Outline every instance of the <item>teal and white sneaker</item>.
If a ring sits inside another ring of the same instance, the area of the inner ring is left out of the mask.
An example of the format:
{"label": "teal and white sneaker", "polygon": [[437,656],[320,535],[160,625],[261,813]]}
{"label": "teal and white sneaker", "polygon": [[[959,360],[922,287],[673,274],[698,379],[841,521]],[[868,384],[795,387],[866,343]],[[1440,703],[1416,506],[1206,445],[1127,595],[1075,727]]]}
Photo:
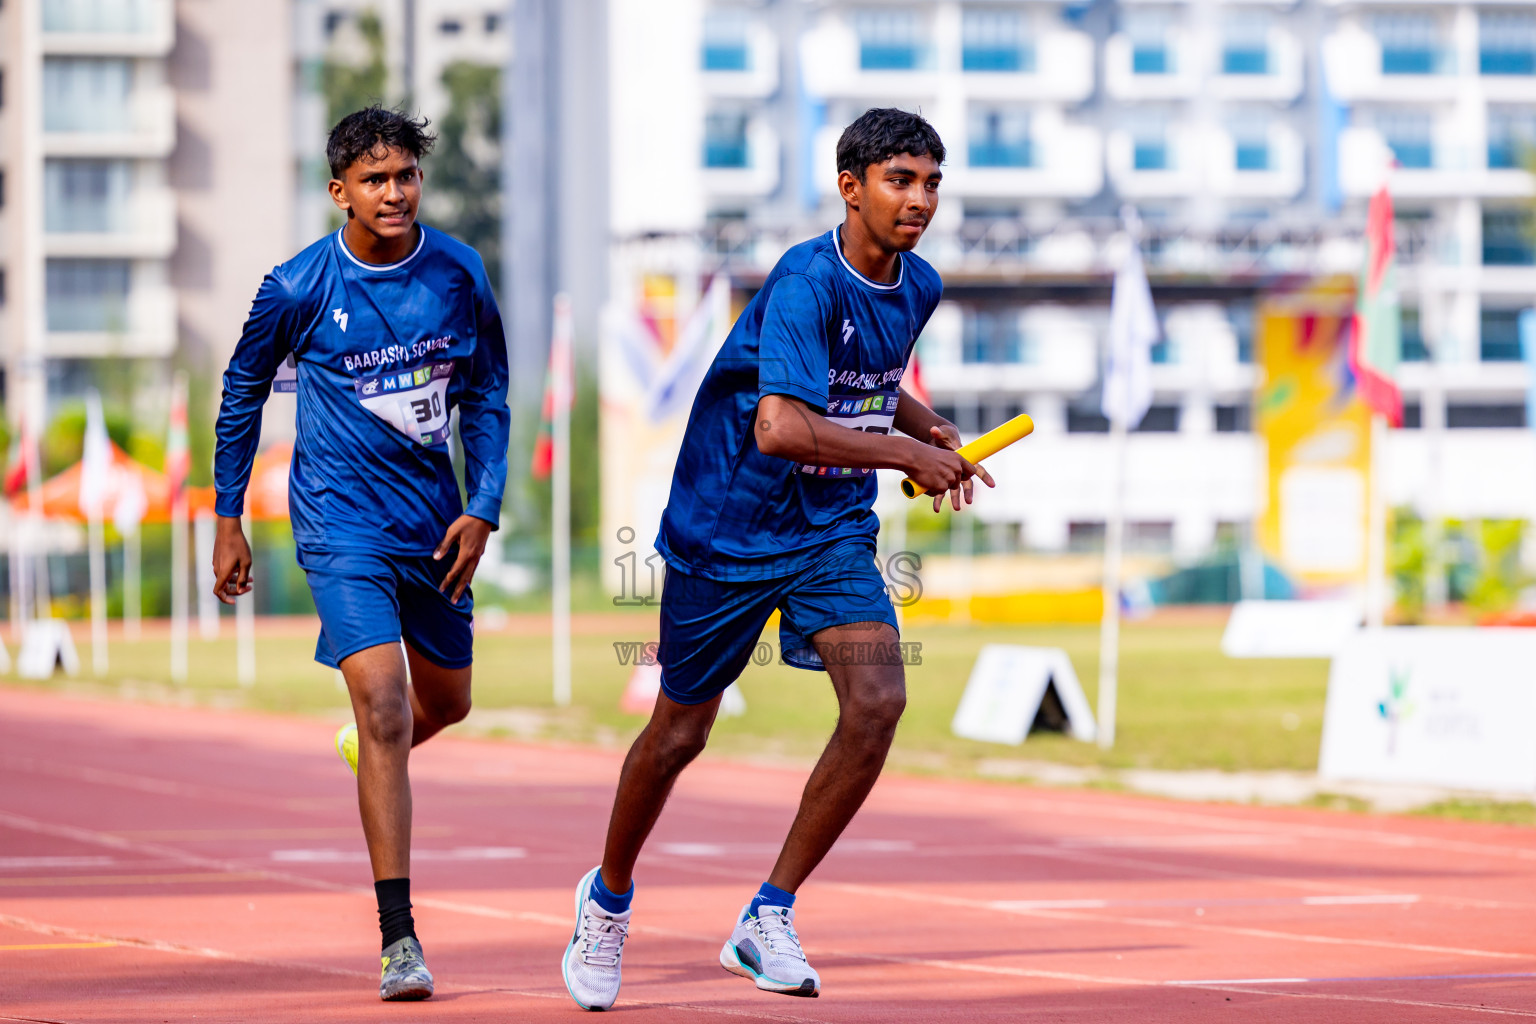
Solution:
{"label": "teal and white sneaker", "polygon": [[793,927],[794,909],[782,907],[760,906],[757,917],[750,917],[745,906],[730,939],[720,951],[720,965],[729,972],[752,980],[760,990],[788,995],[814,998],[819,995],[820,977],[808,963],[798,936]]}
{"label": "teal and white sneaker", "polygon": [[583,1009],[597,1011],[608,1010],[616,1000],[621,984],[621,960],[632,912],[610,913],[590,897],[591,887],[600,867],[595,867],[580,880],[575,893],[575,928],[562,960],[562,975],[571,998]]}
{"label": "teal and white sneaker", "polygon": [[434,993],[434,979],[424,962],[421,946],[416,938],[407,936],[383,951],[380,990],[380,999],[387,1001],[405,1001],[426,999]]}

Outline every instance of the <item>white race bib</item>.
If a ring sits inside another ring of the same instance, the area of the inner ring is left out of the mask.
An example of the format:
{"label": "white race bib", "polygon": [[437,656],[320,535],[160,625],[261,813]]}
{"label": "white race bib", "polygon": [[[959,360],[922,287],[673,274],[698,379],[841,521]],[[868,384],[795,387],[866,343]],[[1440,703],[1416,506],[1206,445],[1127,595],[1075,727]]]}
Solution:
{"label": "white race bib", "polygon": [[444,442],[450,434],[447,390],[454,371],[454,362],[440,362],[415,369],[353,379],[357,398],[363,406],[424,447]]}
{"label": "white race bib", "polygon": [[[849,398],[830,398],[825,418],[841,426],[873,433],[887,434],[891,432],[898,396],[896,392]],[[844,478],[863,479],[875,472],[868,468],[832,467],[804,464],[800,468],[800,473],[830,478]]]}

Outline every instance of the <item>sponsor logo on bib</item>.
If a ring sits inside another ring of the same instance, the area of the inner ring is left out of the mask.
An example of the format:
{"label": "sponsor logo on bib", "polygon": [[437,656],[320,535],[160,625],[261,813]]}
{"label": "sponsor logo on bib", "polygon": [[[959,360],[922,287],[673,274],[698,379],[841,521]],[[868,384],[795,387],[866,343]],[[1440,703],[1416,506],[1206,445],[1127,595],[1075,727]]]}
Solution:
{"label": "sponsor logo on bib", "polygon": [[450,361],[431,364],[411,370],[380,375],[354,378],[354,388],[360,403],[367,409],[422,446],[432,446],[446,441],[450,432],[447,390],[454,371],[454,363]]}

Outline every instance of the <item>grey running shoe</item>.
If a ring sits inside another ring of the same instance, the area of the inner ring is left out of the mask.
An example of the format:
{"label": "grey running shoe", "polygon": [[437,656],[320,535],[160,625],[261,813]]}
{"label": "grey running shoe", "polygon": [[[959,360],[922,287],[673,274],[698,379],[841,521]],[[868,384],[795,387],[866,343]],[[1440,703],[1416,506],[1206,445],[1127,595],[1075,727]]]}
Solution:
{"label": "grey running shoe", "polygon": [[753,981],[760,990],[795,996],[816,998],[819,994],[820,976],[808,963],[798,936],[793,927],[794,912],[793,908],[761,906],[756,917],[748,915],[749,904],[743,911],[731,937],[722,948],[719,961],[722,967],[729,972]]}
{"label": "grey running shoe", "polygon": [[423,1000],[431,996],[434,991],[434,978],[424,962],[421,946],[416,938],[409,936],[398,941],[383,951],[380,990],[380,999],[387,1001]]}

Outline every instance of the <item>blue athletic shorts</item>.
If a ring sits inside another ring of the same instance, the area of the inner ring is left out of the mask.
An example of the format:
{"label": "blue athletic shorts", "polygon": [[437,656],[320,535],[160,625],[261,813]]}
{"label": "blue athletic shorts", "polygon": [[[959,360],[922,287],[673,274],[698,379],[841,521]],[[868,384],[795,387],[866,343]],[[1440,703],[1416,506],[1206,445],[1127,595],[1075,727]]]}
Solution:
{"label": "blue athletic shorts", "polygon": [[358,651],[381,644],[397,643],[402,639],[433,664],[450,669],[467,667],[472,663],[472,596],[468,588],[456,604],[436,588],[453,563],[452,552],[439,562],[428,555],[404,555],[363,551],[318,551],[298,549],[298,563],[305,572],[322,625],[314,660],[331,667]]}
{"label": "blue athletic shorts", "polygon": [[883,622],[898,628],[885,583],[875,562],[872,546],[840,544],[839,548],[788,578],[727,583],[668,569],[662,592],[658,660],[662,666],[661,687],[668,697],[680,704],[701,704],[720,694],[739,676],[753,656],[764,627],[775,608],[780,612],[780,651],[784,663],[816,671],[824,668],[809,638],[825,628],[857,622]]}

